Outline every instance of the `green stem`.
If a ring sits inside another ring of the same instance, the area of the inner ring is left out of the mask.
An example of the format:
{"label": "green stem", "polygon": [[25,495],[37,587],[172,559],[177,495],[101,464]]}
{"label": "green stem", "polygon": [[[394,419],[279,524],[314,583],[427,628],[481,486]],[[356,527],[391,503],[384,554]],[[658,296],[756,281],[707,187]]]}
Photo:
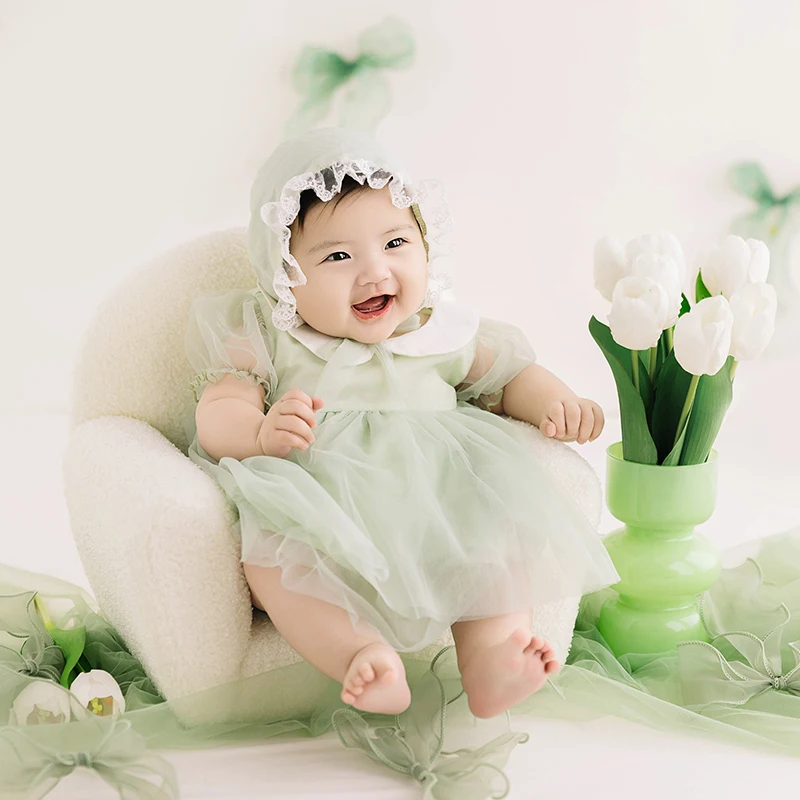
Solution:
{"label": "green stem", "polygon": [[632,357],[632,368],[633,380],[634,386],[638,394],[639,391],[639,356],[638,351],[632,349],[631,353]]}
{"label": "green stem", "polygon": [[674,348],[674,344],[673,340],[674,334],[674,328],[668,328],[666,332],[667,334],[667,339],[668,355]]}
{"label": "green stem", "polygon": [[46,610],[44,603],[37,593],[33,598],[35,607],[40,616],[47,631],[52,630],[55,626]]}
{"label": "green stem", "polygon": [[731,365],[729,376],[732,383],[738,366],[738,361],[734,360]]}
{"label": "green stem", "polygon": [[677,444],[692,407],[700,377],[699,375],[693,375],[689,386],[686,399],[681,413],[676,431],[673,447]]}
{"label": "green stem", "polygon": [[650,353],[649,366],[649,373],[652,379],[654,377],[656,369],[657,357],[657,350],[658,344],[654,347],[650,348],[649,355]]}

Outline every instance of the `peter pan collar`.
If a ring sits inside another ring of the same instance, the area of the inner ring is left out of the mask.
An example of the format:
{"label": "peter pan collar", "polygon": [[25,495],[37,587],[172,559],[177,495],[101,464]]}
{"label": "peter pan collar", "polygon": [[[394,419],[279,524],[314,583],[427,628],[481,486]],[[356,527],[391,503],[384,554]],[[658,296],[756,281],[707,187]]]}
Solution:
{"label": "peter pan collar", "polygon": [[[478,314],[468,307],[451,301],[442,300],[434,307],[426,324],[415,329],[386,340],[380,343],[385,349],[397,355],[416,357],[441,355],[457,351],[468,344],[477,333],[480,319]],[[305,324],[286,332],[316,355],[327,361],[345,340],[329,336]],[[351,365],[363,364],[372,359],[376,346],[348,340],[352,351]]]}

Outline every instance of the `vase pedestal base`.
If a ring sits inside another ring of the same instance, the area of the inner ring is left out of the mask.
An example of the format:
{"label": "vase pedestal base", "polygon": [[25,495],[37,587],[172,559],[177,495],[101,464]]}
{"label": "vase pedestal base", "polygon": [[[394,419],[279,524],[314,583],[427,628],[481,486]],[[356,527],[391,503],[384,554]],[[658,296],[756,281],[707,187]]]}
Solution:
{"label": "vase pedestal base", "polygon": [[691,640],[710,641],[701,617],[697,602],[692,600],[672,608],[644,608],[628,602],[616,593],[606,601],[601,610],[598,622],[598,629],[616,656],[634,653],[661,653],[675,649],[679,642]]}

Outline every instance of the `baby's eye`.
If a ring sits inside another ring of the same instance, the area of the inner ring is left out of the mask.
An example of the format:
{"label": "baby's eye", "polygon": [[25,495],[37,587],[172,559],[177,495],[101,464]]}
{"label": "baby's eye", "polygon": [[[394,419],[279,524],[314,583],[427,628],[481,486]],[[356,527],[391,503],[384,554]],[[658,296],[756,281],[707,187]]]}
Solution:
{"label": "baby's eye", "polygon": [[346,253],[339,251],[330,255],[324,260],[327,261],[334,260],[332,261],[343,260],[351,257]]}
{"label": "baby's eye", "polygon": [[396,238],[387,243],[386,247],[390,247],[394,248],[398,247],[403,243],[407,241],[403,238]]}

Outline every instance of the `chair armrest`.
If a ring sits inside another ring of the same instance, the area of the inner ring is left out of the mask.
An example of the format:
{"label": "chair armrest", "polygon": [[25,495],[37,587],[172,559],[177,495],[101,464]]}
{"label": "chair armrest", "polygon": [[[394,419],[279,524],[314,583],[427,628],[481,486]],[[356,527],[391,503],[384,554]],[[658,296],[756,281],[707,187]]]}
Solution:
{"label": "chair armrest", "polygon": [[234,533],[235,515],[218,485],[149,424],[132,418],[113,416],[90,420],[73,429],[63,461],[65,495],[73,533],[84,568],[102,612],[123,637],[167,700],[238,679],[249,640],[252,617],[250,594],[241,568],[238,544]]}

